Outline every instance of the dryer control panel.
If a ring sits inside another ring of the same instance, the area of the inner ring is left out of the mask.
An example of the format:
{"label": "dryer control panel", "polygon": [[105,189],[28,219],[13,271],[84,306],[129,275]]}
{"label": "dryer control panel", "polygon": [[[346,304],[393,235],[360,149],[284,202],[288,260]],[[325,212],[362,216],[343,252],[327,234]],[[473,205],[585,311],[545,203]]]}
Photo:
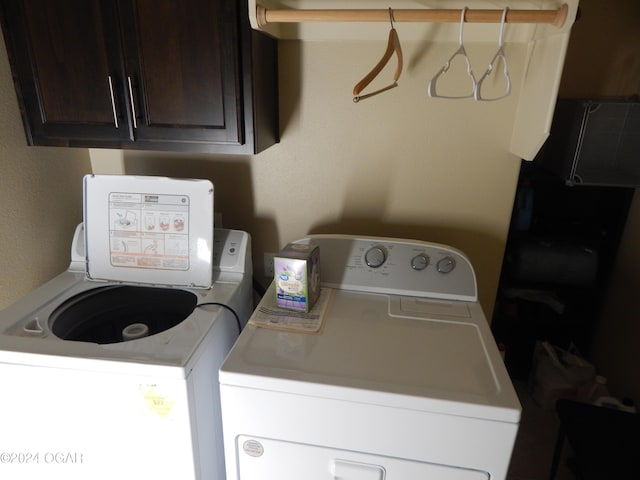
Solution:
{"label": "dryer control panel", "polygon": [[362,237],[347,235],[311,235],[293,243],[314,243],[320,246],[320,279],[323,286],[341,289],[422,297],[470,301],[477,301],[477,287],[475,273],[469,260],[463,253],[449,246],[421,241],[379,237]]}

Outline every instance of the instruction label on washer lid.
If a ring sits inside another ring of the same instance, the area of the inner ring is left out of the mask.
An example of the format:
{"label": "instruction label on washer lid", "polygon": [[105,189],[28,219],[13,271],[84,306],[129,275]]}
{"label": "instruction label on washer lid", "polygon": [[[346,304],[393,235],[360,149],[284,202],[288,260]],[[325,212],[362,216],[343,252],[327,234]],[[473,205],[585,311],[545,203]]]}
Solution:
{"label": "instruction label on washer lid", "polygon": [[189,270],[189,197],[185,195],[178,195],[146,193],[129,193],[111,192],[109,196],[109,211],[110,261],[112,266],[169,270]]}
{"label": "instruction label on washer lid", "polygon": [[84,214],[85,242],[88,278],[92,280],[110,280],[159,285],[186,286],[197,288],[210,288],[212,281],[213,216],[213,184],[207,180],[111,175],[91,175],[84,178]]}

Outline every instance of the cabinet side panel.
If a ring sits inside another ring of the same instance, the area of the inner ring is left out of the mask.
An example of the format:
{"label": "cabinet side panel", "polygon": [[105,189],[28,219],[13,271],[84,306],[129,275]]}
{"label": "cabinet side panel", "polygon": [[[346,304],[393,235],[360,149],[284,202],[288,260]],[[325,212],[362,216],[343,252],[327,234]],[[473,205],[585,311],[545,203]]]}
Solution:
{"label": "cabinet side panel", "polygon": [[253,94],[254,122],[254,137],[255,151],[259,152],[279,141],[279,107],[278,84],[278,53],[277,40],[259,32],[251,31],[252,41],[252,52],[253,84],[251,90]]}

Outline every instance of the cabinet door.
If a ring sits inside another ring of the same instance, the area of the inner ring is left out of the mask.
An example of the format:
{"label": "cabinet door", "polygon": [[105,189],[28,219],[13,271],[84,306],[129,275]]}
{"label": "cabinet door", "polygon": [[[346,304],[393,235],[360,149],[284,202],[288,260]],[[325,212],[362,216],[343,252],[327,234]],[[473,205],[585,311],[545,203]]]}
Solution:
{"label": "cabinet door", "polygon": [[98,0],[67,0],[60,2],[41,0],[2,1],[3,28],[29,142],[34,145],[74,145],[73,138],[84,143],[88,140],[127,140],[131,138],[131,132],[127,123],[126,100],[121,89],[123,83],[117,72],[122,72],[119,35],[112,33],[118,31],[115,4]]}
{"label": "cabinet door", "polygon": [[242,96],[239,84],[237,1],[189,0],[124,0],[119,2],[126,62],[126,80],[134,123],[135,142],[160,142],[162,148],[172,148],[171,144],[206,142],[238,144],[244,143],[240,105]]}

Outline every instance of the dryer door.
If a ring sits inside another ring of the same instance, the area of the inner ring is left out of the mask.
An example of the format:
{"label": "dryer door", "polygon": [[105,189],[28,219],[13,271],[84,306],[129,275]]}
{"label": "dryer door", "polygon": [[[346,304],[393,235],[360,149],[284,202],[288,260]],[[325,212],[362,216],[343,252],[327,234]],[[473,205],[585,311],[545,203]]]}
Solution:
{"label": "dryer door", "polygon": [[264,438],[239,435],[236,439],[237,466],[239,470],[237,478],[243,480],[255,480],[267,478],[275,478],[282,480],[377,480],[437,479],[442,480],[488,480],[489,473],[455,466],[448,466],[397,458],[350,451]]}

